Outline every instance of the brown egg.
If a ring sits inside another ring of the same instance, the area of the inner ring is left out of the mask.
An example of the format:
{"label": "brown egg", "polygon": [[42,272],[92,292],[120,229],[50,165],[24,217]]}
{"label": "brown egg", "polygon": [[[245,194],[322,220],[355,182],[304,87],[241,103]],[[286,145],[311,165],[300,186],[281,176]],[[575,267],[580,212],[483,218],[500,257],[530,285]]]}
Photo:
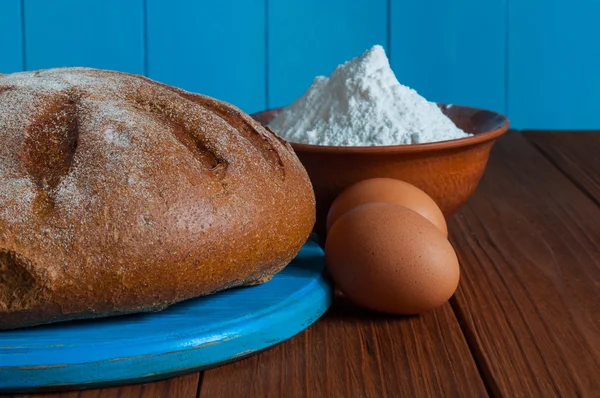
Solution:
{"label": "brown egg", "polygon": [[431,197],[418,188],[406,182],[388,178],[374,178],[361,181],[351,186],[342,192],[334,201],[329,211],[326,223],[327,232],[336,221],[346,212],[360,205],[372,202],[382,202],[398,204],[406,207],[420,214],[435,225],[447,236],[448,234],[446,222],[443,213]]}
{"label": "brown egg", "polygon": [[356,303],[364,307],[377,311],[395,314],[417,314],[437,307],[445,303],[453,294],[457,287],[460,273],[457,257],[450,243],[441,231],[419,214],[402,206],[386,203],[369,203],[355,208],[340,217],[330,230],[325,247],[327,268],[340,290]]}

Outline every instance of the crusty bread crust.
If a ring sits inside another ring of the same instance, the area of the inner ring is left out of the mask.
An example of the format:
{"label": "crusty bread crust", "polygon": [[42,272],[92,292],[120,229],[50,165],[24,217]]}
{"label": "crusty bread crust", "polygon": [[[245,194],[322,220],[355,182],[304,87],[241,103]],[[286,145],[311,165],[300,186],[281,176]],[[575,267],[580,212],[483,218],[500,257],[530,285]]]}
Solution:
{"label": "crusty bread crust", "polygon": [[235,107],[205,96],[195,95],[136,75],[82,68],[66,68],[0,75],[0,330],[58,321],[163,309],[176,302],[235,286],[261,283],[283,268],[294,257],[311,232],[315,219],[314,195],[307,174],[290,146]]}

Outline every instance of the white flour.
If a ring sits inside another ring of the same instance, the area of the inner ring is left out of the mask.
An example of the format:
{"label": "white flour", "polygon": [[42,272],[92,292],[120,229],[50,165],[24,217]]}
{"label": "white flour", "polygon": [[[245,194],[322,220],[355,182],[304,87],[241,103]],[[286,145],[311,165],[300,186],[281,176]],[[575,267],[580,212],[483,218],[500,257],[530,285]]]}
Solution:
{"label": "white flour", "polygon": [[285,139],[291,142],[319,145],[344,146],[375,146],[424,143],[462,138],[469,135],[455,126],[451,120],[442,113],[435,103],[428,102],[415,91],[399,83],[391,69],[383,48],[377,44],[361,56],[353,59],[337,67],[330,77],[318,76],[306,93],[283,111],[268,125],[271,129]]}

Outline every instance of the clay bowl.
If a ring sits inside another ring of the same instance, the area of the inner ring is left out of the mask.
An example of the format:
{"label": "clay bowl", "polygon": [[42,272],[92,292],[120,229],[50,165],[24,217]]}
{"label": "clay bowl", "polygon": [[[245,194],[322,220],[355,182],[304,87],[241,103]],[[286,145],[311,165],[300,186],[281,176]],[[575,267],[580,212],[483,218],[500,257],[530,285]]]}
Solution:
{"label": "clay bowl", "polygon": [[[350,147],[321,146],[291,143],[298,157],[308,172],[315,192],[317,204],[317,223],[314,231],[321,234],[324,232],[327,213],[332,202],[342,190],[361,180],[377,177],[386,177],[406,181],[420,188],[431,196],[440,207],[446,218],[452,216],[467,200],[478,184],[485,169],[492,146],[497,138],[507,131],[509,124],[507,118],[495,112],[463,106],[438,104],[443,112],[460,128],[475,136],[455,140],[424,144],[386,146]],[[252,117],[264,125],[271,121],[282,108],[253,113]]]}

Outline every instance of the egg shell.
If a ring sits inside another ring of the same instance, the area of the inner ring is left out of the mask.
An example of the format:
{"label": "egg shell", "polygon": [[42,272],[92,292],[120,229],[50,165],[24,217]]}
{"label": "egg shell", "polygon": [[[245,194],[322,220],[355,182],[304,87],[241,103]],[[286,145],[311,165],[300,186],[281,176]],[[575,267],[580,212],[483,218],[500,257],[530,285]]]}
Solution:
{"label": "egg shell", "polygon": [[404,206],[418,213],[427,219],[435,225],[447,236],[448,234],[447,226],[444,215],[439,207],[432,198],[423,191],[415,186],[403,181],[389,178],[374,178],[361,181],[344,190],[335,200],[330,208],[327,218],[326,224],[327,232],[331,229],[332,225],[344,214],[348,211],[356,207],[367,203],[376,202],[392,203]]}
{"label": "egg shell", "polygon": [[453,295],[458,285],[460,274],[458,259],[450,243],[442,232],[419,214],[402,206],[388,203],[370,203],[356,207],[340,217],[330,230],[325,247],[327,268],[339,289],[353,301],[361,306],[377,311],[394,314],[418,314],[442,305]]}

